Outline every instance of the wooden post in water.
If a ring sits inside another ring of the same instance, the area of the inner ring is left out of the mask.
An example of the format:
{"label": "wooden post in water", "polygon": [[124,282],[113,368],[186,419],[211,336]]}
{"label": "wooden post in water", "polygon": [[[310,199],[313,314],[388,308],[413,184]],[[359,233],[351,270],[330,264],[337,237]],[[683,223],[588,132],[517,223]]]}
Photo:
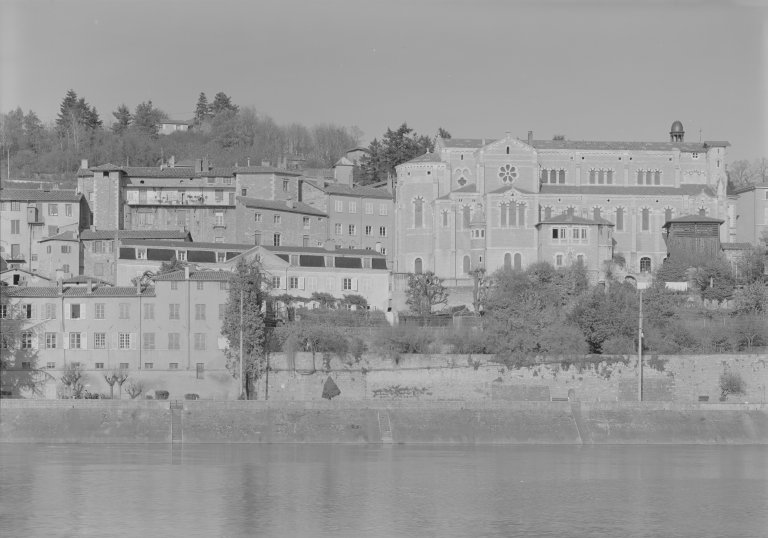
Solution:
{"label": "wooden post in water", "polygon": [[241,391],[239,396],[242,396],[244,393],[243,376],[243,316],[243,290],[241,285],[240,298],[240,387]]}
{"label": "wooden post in water", "polygon": [[642,356],[643,336],[643,312],[642,289],[640,292],[639,321],[638,353],[638,366],[639,370],[638,383],[638,401],[642,403],[643,375],[643,360]]}

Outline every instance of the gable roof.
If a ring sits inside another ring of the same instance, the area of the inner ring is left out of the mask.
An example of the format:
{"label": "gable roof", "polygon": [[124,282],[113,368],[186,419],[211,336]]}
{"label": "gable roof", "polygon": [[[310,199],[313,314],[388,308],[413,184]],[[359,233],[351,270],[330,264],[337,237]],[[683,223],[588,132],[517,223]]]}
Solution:
{"label": "gable roof", "polygon": [[[216,271],[190,271],[190,280],[199,281],[229,281],[233,274],[229,271],[214,270]],[[185,280],[185,270],[180,270],[152,277],[152,280],[157,281],[176,281]]]}
{"label": "gable roof", "polygon": [[726,221],[711,217],[693,214],[675,218],[667,221],[662,227],[665,228],[674,223],[713,223],[722,224]]}
{"label": "gable roof", "polygon": [[83,284],[87,283],[89,279],[95,284],[99,284],[111,286],[114,284],[109,281],[93,276],[83,275],[79,275],[73,277],[62,280],[63,284]]}
{"label": "gable roof", "polygon": [[[138,297],[137,290],[135,286],[125,286],[117,287],[107,286],[94,288],[89,295],[86,286],[63,286],[63,297],[67,298],[72,297],[122,297],[131,296]],[[16,297],[58,297],[58,286],[22,286],[20,287],[11,287],[4,292],[7,296]],[[141,297],[155,297],[155,292],[154,287],[148,287],[141,290]]]}
{"label": "gable roof", "polygon": [[301,173],[268,166],[247,166],[245,167],[237,167],[233,169],[235,174],[274,174],[288,176],[301,176]]}
{"label": "gable roof", "polygon": [[6,267],[0,270],[0,275],[7,273],[17,273],[19,272],[27,274],[31,276],[39,278],[47,281],[51,281],[51,279],[47,277],[40,275],[41,274],[31,272],[27,270],[18,268],[14,269],[9,269]]}
{"label": "gable roof", "polygon": [[260,245],[265,250],[276,253],[293,253],[318,254],[336,256],[346,256],[344,255],[355,256],[378,257],[384,258],[386,256],[374,250],[362,249],[352,249],[344,248],[331,250],[321,247],[304,247],[294,246],[282,247],[268,246]]}
{"label": "gable roof", "polygon": [[471,184],[466,185],[450,192],[454,193],[475,193],[477,192],[477,188],[475,183],[471,183]]}
{"label": "gable roof", "polygon": [[242,196],[238,196],[237,200],[245,206],[249,208],[270,210],[284,212],[326,217],[329,215],[303,202],[293,202],[294,207],[289,207],[285,201],[275,200],[267,200]]}
{"label": "gable roof", "polygon": [[73,190],[50,190],[50,191],[35,189],[2,189],[0,192],[0,200],[5,201],[50,201],[79,202],[83,195]]}
{"label": "gable roof", "polygon": [[324,187],[316,184],[312,185],[320,190],[329,194],[371,198],[392,199],[393,197],[391,193],[385,189],[375,188],[368,186],[362,186],[354,185],[351,187],[348,185],[331,183]]}
{"label": "gable roof", "polygon": [[61,233],[60,233],[38,241],[40,243],[48,241],[64,241],[79,242],[77,235],[74,231],[66,231]]}
{"label": "gable roof", "polygon": [[501,194],[513,189],[523,194],[535,194],[534,192],[519,188],[512,185],[505,185],[498,189],[489,192],[488,194]]}
{"label": "gable roof", "polygon": [[192,120],[175,120],[165,119],[167,120],[162,120],[161,119],[160,124],[175,125],[190,125],[192,124]]}
{"label": "gable roof", "polygon": [[121,241],[122,246],[127,247],[145,247],[166,248],[172,250],[180,249],[187,250],[247,250],[255,245],[250,244],[228,243],[202,242],[171,241],[144,239],[126,239]]}
{"label": "gable roof", "polygon": [[343,166],[354,166],[354,164],[345,157],[341,157],[335,164],[334,167],[342,165]]}
{"label": "gable roof", "polygon": [[[180,240],[189,239],[191,242],[191,236],[189,232],[173,230],[119,230],[119,239],[176,239]],[[83,230],[80,235],[80,240],[111,240],[115,239],[115,230]]]}
{"label": "gable roof", "polygon": [[595,219],[590,219],[566,213],[561,214],[544,220],[536,224],[536,226],[543,224],[568,224],[591,225],[602,225],[615,226],[611,222],[601,218]]}
{"label": "gable roof", "polygon": [[[685,152],[706,152],[707,147],[726,147],[731,145],[726,141],[712,141],[700,143],[670,142],[645,142],[623,141],[593,141],[571,140],[533,140],[531,146],[536,149],[563,150],[596,150],[619,151],[671,151],[675,149]],[[494,139],[443,139],[444,148],[460,148],[477,149],[498,141]],[[519,139],[520,142],[527,143],[527,140]]]}
{"label": "gable roof", "polygon": [[438,153],[426,153],[422,155],[414,158],[402,164],[411,164],[429,162],[439,163],[443,161],[441,159]]}
{"label": "gable roof", "polygon": [[495,141],[497,139],[466,139],[453,138],[449,139],[442,139],[443,145],[448,148],[465,148],[476,149],[484,146]]}

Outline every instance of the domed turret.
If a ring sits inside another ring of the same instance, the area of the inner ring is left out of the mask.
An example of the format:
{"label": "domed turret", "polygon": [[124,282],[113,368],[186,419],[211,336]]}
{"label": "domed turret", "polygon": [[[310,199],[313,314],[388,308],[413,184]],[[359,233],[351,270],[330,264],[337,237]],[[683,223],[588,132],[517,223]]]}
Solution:
{"label": "domed turret", "polygon": [[670,142],[684,142],[684,129],[682,124],[679,120],[675,120],[672,125],[670,132]]}

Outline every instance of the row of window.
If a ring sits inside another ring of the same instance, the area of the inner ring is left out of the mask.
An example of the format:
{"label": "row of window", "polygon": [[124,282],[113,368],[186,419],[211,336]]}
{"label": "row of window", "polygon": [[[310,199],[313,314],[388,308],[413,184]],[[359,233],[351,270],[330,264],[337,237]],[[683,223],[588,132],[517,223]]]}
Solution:
{"label": "row of window", "polygon": [[[319,282],[324,282],[326,291],[335,291],[337,288],[337,277],[325,277],[323,281],[318,279],[323,277],[285,277],[273,276],[271,284],[274,289],[304,290],[311,291],[317,291]],[[346,278],[341,278],[340,287],[339,289],[343,291],[360,291],[369,292],[373,291],[373,281],[369,278]]]}
{"label": "row of window", "polygon": [[[311,217],[305,216],[303,218],[303,229],[310,229],[311,225]],[[282,224],[282,216],[276,213],[273,217],[273,224],[278,225]],[[262,213],[254,213],[254,222],[263,222],[263,218]],[[318,221],[322,221],[322,217],[318,217]]]}
{"label": "row of window", "polygon": [[551,244],[588,244],[589,240],[588,235],[588,227],[571,227],[571,233],[568,233],[568,229],[564,227],[558,228],[552,228],[551,239]]}
{"label": "row of window", "polygon": [[[202,378],[205,370],[204,363],[197,363],[196,366],[197,377],[198,379]],[[32,370],[32,362],[22,361],[22,369],[27,370]],[[179,370],[179,363],[175,362],[168,363],[168,370]],[[56,361],[48,361],[46,364],[46,369],[56,369]],[[105,368],[105,363],[101,362],[95,362],[95,369],[100,370]],[[144,362],[144,369],[154,369],[154,362]],[[119,367],[124,370],[130,369],[130,363],[119,363]]]}
{"label": "row of window", "polygon": [[[183,204],[185,201],[203,202],[207,200],[206,193],[199,190],[200,194],[192,194],[188,191],[164,190],[158,191],[154,191],[153,203],[171,203],[178,202]],[[137,191],[128,191],[127,196],[129,203],[147,204],[149,199],[148,195],[149,189],[141,189]],[[214,189],[214,199],[216,203],[223,203],[225,198],[225,191],[222,189]],[[234,205],[235,192],[227,192],[228,205]]]}
{"label": "row of window", "polygon": [[[9,202],[0,202],[0,210],[4,212],[9,211],[16,212],[21,210],[21,205],[19,201],[13,201]],[[59,204],[53,203],[48,203],[48,216],[59,216]],[[73,216],[73,204],[64,204],[64,216],[71,217]],[[34,207],[33,205],[28,207]]]}
{"label": "row of window", "polygon": [[[344,213],[344,201],[336,200],[334,206],[336,213]],[[348,212],[352,214],[357,212],[357,201],[349,201],[347,204]],[[365,203],[364,206],[365,214],[372,215],[374,214],[374,203]],[[379,204],[379,216],[386,216],[388,213],[388,208],[387,204]]]}
{"label": "row of window", "polygon": [[[343,225],[340,223],[335,223],[334,227],[335,235],[343,235]],[[351,224],[347,226],[348,235],[354,236],[357,232],[357,228],[355,224]],[[387,226],[379,226],[379,237],[387,237]],[[373,226],[367,224],[364,229],[366,236],[373,236]]]}
{"label": "row of window", "polygon": [[[614,222],[616,231],[625,231],[625,223],[626,209],[619,207],[615,211],[615,220]],[[640,213],[641,217],[641,231],[651,231],[651,224],[650,220],[651,212],[650,208],[643,208]],[[674,214],[672,209],[666,208],[664,211],[664,222],[672,220]],[[597,219],[602,218],[602,212],[601,208],[597,207],[592,209],[592,218]],[[552,218],[552,207],[544,207],[544,220]],[[569,207],[566,212],[573,217],[576,211],[575,207]],[[698,211],[700,216],[706,216],[706,209],[702,208]]]}
{"label": "row of window", "polygon": [[[89,349],[88,332],[71,332],[65,333],[47,332],[39,335],[39,342],[35,337],[35,333],[31,331],[24,331],[19,333],[18,344],[19,349],[58,349],[81,350]],[[93,333],[92,349],[135,350],[137,346],[137,333],[118,332],[111,335],[111,346],[108,347],[108,333],[100,332]],[[178,350],[182,349],[181,333],[167,333],[167,343],[166,347],[160,347],[160,342],[156,341],[156,332],[142,333],[141,346],[142,350],[153,350],[157,349]],[[193,350],[206,350],[208,345],[207,340],[207,333],[193,333]],[[7,336],[0,340],[4,349],[16,347],[16,343]]]}

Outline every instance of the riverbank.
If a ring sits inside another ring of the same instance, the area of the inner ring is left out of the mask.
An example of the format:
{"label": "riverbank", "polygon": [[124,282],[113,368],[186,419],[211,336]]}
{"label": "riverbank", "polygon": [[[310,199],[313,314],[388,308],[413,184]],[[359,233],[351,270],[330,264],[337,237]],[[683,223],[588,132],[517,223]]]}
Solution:
{"label": "riverbank", "polygon": [[347,401],[329,402],[192,401],[12,400],[0,400],[0,443],[241,443],[460,444],[768,444],[768,405],[740,403],[614,402],[508,402]]}

